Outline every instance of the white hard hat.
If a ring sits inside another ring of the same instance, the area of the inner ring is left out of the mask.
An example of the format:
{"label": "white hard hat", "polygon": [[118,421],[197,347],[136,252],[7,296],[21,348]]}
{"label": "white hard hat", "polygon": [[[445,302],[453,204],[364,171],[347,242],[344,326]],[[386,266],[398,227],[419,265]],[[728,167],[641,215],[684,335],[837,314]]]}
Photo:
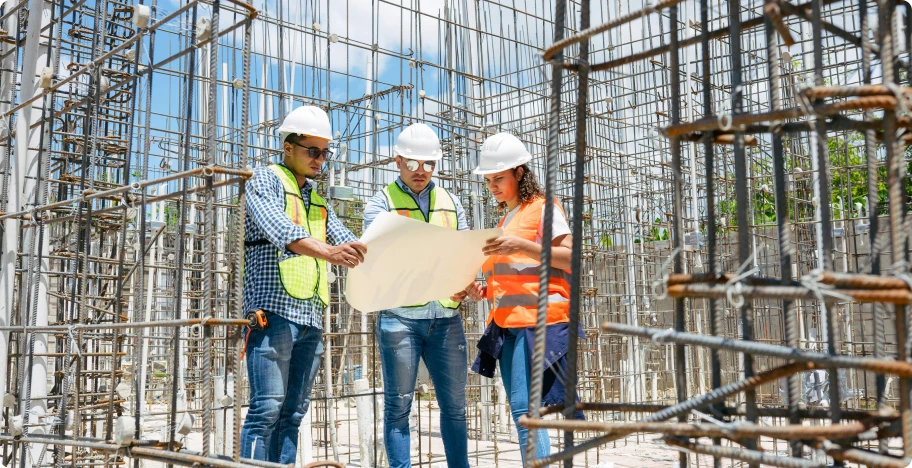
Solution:
{"label": "white hard hat", "polygon": [[395,154],[411,159],[418,160],[440,160],[442,156],[442,152],[439,139],[435,132],[428,125],[421,123],[415,123],[404,129],[398,136],[394,148]]}
{"label": "white hard hat", "polygon": [[332,140],[332,133],[329,118],[325,111],[318,107],[314,106],[303,106],[295,109],[287,115],[279,129],[280,139],[280,143],[284,143],[285,139],[291,134],[295,134]]}
{"label": "white hard hat", "polygon": [[473,170],[474,174],[482,175],[495,173],[514,168],[526,163],[533,158],[522,142],[518,138],[511,134],[506,132],[502,132],[494,135],[486,139],[481,148],[479,160],[479,166]]}

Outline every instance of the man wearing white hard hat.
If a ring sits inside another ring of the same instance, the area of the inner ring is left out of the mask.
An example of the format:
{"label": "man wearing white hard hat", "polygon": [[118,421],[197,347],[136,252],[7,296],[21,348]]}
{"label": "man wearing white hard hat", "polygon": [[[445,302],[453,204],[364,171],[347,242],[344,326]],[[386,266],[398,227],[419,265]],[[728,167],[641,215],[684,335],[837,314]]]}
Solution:
{"label": "man wearing white hard hat", "polygon": [[250,386],[250,402],[241,436],[241,457],[285,464],[295,464],[297,452],[298,428],[309,406],[311,390],[318,370],[322,353],[322,316],[329,302],[328,263],[353,268],[363,261],[366,248],[340,221],[330,206],[317,192],[313,180],[332,153],[328,148],[331,138],[330,120],[323,110],[313,105],[294,109],[285,119],[279,129],[283,158],[281,163],[257,168],[246,186],[244,309],[251,324],[247,329],[245,348]]}
{"label": "man wearing white hard hat", "polygon": [[[481,288],[475,284],[451,297],[423,304],[416,304],[380,312],[377,328],[377,336],[380,349],[384,390],[384,439],[390,468],[411,467],[409,420],[418,372],[419,359],[423,359],[433,382],[440,411],[440,426],[448,467],[468,467],[466,409],[467,352],[465,335],[458,306],[468,295],[477,300],[481,298]],[[425,124],[415,123],[404,129],[398,137],[394,149],[400,176],[370,199],[365,207],[363,223],[365,231],[380,212],[391,212],[420,221],[450,229],[469,230],[463,208],[457,197],[435,184],[432,177],[442,156],[439,139],[433,130]],[[414,252],[419,259],[422,252]]]}

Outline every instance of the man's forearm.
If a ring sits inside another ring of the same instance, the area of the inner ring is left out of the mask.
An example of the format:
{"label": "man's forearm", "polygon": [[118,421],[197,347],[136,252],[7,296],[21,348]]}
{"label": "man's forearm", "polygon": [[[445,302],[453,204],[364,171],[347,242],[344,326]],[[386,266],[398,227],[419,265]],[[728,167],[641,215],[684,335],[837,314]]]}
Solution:
{"label": "man's forearm", "polygon": [[286,249],[296,254],[324,260],[329,259],[330,250],[329,245],[319,241],[311,236],[306,238],[298,239],[286,245]]}

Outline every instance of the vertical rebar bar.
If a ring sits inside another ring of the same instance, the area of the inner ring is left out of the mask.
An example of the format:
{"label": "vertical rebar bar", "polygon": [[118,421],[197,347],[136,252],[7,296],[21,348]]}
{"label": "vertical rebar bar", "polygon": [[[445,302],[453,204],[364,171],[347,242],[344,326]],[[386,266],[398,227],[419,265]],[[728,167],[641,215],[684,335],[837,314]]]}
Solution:
{"label": "vertical rebar bar", "polygon": [[[553,224],[556,179],[560,158],[560,109],[562,85],[562,71],[563,53],[559,53],[553,59],[551,65],[551,88],[547,151],[545,155],[545,198],[543,219],[541,264],[539,270],[538,310],[534,338],[533,352],[531,358],[531,375],[529,405],[529,414],[535,418],[540,417],[544,368],[546,320],[547,316],[551,262]],[[555,43],[564,37],[564,27],[566,11],[566,0],[557,0],[555,6],[554,37]],[[536,459],[537,431],[531,429],[528,433],[526,452],[526,462]],[[569,330],[572,335],[576,330]]]}
{"label": "vertical rebar bar", "polygon": [[[779,256],[779,276],[783,285],[788,284],[792,281],[792,243],[789,228],[788,188],[785,171],[785,160],[781,129],[781,122],[774,122],[771,130],[774,182],[774,196]],[[781,68],[777,35],[771,17],[765,16],[765,27],[768,58],[767,62],[770,108],[774,111],[782,109],[779,69]],[[781,303],[786,325],[786,345],[796,348],[800,347],[800,334],[797,309],[793,307],[792,301],[783,298]],[[787,377],[787,393],[790,424],[800,424],[800,417],[798,411],[801,398],[801,382],[799,373]],[[791,445],[791,456],[800,457],[802,448],[799,440],[792,440]],[[773,4],[768,1],[767,5]]]}
{"label": "vertical rebar bar", "polygon": [[[586,165],[587,147],[586,142],[588,122],[589,58],[589,40],[580,43],[579,57],[577,61],[578,88],[577,92],[575,137],[576,141],[573,182],[573,197],[571,234],[574,241],[572,245],[571,254],[570,306],[569,311],[567,363],[565,381],[564,418],[571,419],[575,417],[576,409],[578,373],[578,331],[580,320],[582,251],[584,242],[582,233],[583,225],[584,181]],[[590,25],[589,0],[580,0],[580,29],[587,29]],[[568,449],[574,445],[574,432],[569,430],[564,432],[564,445]],[[564,468],[572,468],[574,459],[569,458],[564,461]]]}
{"label": "vertical rebar bar", "polygon": [[[684,234],[683,181],[680,138],[676,136],[669,141],[672,160],[673,208],[672,240],[673,256],[673,272],[679,274],[683,272],[683,238]],[[669,9],[670,37],[670,49],[669,71],[671,86],[671,125],[679,124],[681,100],[680,91],[680,72],[678,5],[672,5]],[[688,392],[687,363],[684,344],[675,344],[674,350],[675,384],[678,404],[686,401]],[[674,328],[679,331],[686,331],[685,303],[684,298],[676,298],[674,302]],[[679,455],[679,467],[684,468],[688,467],[688,454],[682,451]],[[677,419],[682,422],[686,422],[688,415],[682,414]]]}

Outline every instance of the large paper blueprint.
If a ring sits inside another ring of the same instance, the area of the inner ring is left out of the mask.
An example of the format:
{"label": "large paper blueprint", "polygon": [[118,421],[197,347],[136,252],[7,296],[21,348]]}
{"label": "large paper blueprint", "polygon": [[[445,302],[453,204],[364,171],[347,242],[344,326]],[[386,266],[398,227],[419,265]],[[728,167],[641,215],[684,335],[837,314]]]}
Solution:
{"label": "large paper blueprint", "polygon": [[501,228],[483,230],[457,231],[429,224],[391,213],[380,213],[359,240],[367,246],[368,251],[362,264],[349,270],[345,295],[348,302],[359,311],[370,312],[428,302],[448,297],[462,290],[474,280],[478,271],[485,261],[482,249],[488,239],[499,237],[503,233]]}

